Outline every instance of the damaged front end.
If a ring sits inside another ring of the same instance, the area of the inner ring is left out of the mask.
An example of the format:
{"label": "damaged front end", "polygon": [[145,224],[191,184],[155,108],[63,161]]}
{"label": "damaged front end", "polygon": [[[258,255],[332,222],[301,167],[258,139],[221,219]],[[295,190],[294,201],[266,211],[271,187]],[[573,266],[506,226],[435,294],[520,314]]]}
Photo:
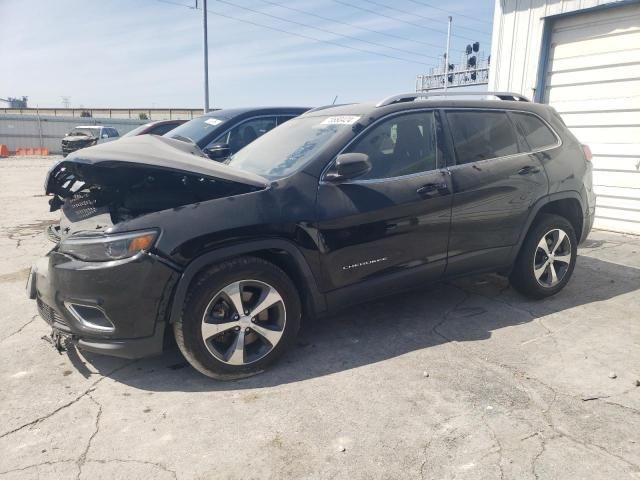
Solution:
{"label": "damaged front end", "polygon": [[64,339],[69,339],[84,350],[129,358],[147,356],[161,351],[168,307],[181,270],[156,246],[166,224],[135,230],[111,228],[122,222],[154,212],[180,215],[179,207],[264,189],[268,186],[264,179],[215,162],[201,155],[197,147],[175,140],[148,135],[123,139],[76,152],[55,165],[47,176],[45,191],[53,197],[49,201],[51,211],[61,210],[61,223],[47,232],[56,246],[32,268],[27,287],[28,296],[36,301],[40,315],[52,327],[54,344],[60,348]]}
{"label": "damaged front end", "polygon": [[49,202],[51,211],[62,210],[60,225],[49,228],[48,237],[56,242],[75,232],[84,231],[97,232],[106,230],[117,223],[150,213],[254,191],[266,188],[267,184],[263,178],[212,161],[201,153],[197,146],[172,139],[150,135],[128,138],[79,151],[55,165],[46,178],[45,193],[53,195]]}

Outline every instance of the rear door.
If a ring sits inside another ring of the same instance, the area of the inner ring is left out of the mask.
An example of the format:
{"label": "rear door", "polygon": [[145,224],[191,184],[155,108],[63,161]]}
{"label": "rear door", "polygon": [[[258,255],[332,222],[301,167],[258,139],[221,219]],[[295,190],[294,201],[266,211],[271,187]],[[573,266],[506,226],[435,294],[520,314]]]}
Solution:
{"label": "rear door", "polygon": [[451,206],[449,177],[442,162],[442,154],[438,144],[439,126],[436,111],[425,110],[386,117],[362,132],[344,152],[367,153],[373,168],[367,175],[339,184],[320,182],[318,194],[319,221],[318,225],[321,248],[321,258],[330,288],[337,289],[358,284],[361,288],[360,297],[380,294],[379,290],[367,287],[375,285],[375,280],[386,282],[388,288],[403,288],[410,278],[431,279],[439,277],[445,269]]}
{"label": "rear door", "polygon": [[547,193],[547,179],[543,168],[534,154],[529,153],[522,137],[517,131],[505,110],[449,109],[444,112],[453,143],[454,165],[449,167],[453,191],[453,202],[447,274],[455,274],[471,270],[502,266],[508,261],[511,248],[518,240],[530,209],[536,200]]}

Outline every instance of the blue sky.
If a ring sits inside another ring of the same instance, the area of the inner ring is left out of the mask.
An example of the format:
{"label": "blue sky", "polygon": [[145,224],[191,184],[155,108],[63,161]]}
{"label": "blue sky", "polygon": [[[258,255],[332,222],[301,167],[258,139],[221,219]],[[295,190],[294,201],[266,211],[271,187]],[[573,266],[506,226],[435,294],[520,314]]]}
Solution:
{"label": "blue sky", "polygon": [[[415,77],[437,64],[445,48],[447,11],[454,17],[451,59],[457,61],[470,40],[479,40],[485,55],[489,55],[494,1],[490,0],[220,0],[208,0],[209,18],[209,57],[212,106],[223,107],[269,105],[316,105],[330,103],[337,94],[339,102],[375,100],[391,94],[414,90]],[[28,95],[30,106],[62,107],[62,96],[69,96],[72,106],[99,107],[200,107],[202,103],[202,11],[189,8],[196,0],[166,0],[183,6],[152,0],[0,0],[0,97]],[[288,31],[302,36],[291,35],[273,29]]]}

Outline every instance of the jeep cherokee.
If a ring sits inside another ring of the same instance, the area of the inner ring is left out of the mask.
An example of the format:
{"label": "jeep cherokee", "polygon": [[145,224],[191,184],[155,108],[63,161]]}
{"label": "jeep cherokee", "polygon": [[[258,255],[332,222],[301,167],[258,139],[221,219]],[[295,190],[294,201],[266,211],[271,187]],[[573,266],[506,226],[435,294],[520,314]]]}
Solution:
{"label": "jeep cherokee", "polygon": [[483,93],[484,98],[410,94],[391,97],[378,103],[322,107],[310,111],[270,131],[234,155],[226,164],[211,161],[193,144],[165,137],[141,136],[80,150],[53,167],[45,183],[52,210],[62,209],[56,247],[35,265],[26,288],[57,337],[68,337],[83,350],[134,358],[161,352],[166,328],[172,328],[181,352],[196,370],[217,379],[237,378],[261,371],[292,345],[303,317],[317,317],[345,306],[445,278],[481,272],[498,272],[508,275],[514,287],[529,297],[542,298],[558,293],[568,282],[575,266],[577,246],[590,232],[595,209],[589,150],[577,141],[551,106],[531,103],[517,94]]}

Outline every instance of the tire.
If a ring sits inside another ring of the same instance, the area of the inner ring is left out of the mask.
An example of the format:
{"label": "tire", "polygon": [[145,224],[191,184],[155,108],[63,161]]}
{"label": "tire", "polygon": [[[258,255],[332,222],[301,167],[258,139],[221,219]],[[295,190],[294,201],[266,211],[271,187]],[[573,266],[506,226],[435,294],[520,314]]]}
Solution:
{"label": "tire", "polygon": [[300,327],[301,305],[298,291],[286,273],[270,262],[254,257],[240,257],[210,267],[194,280],[186,297],[181,318],[174,323],[175,340],[180,350],[188,362],[198,371],[209,377],[220,380],[230,380],[247,377],[260,373],[286,351],[296,339]]}
{"label": "tire", "polygon": [[510,282],[515,289],[524,295],[536,299],[541,299],[554,295],[564,288],[572,276],[576,261],[577,251],[577,241],[574,229],[570,222],[565,218],[554,214],[542,214],[534,223],[527,235],[519,253],[510,276]]}

